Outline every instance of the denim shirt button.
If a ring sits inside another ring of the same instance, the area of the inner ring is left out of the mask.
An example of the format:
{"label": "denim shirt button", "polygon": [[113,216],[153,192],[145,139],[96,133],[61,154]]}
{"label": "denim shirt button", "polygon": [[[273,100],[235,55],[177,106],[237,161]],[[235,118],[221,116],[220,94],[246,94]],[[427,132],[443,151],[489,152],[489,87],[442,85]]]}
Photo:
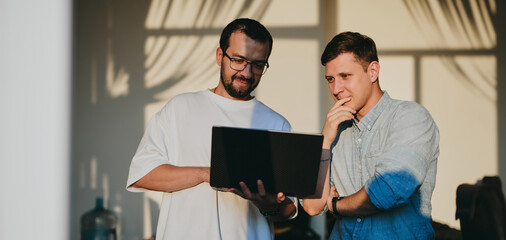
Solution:
{"label": "denim shirt button", "polygon": [[363,220],[361,218],[357,218],[357,222],[359,222],[359,223]]}

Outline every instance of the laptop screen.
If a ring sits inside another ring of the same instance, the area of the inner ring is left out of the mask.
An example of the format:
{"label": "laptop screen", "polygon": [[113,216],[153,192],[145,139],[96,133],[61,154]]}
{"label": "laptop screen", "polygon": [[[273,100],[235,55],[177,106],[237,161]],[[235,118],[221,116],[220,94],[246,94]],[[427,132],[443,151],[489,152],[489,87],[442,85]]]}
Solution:
{"label": "laptop screen", "polygon": [[267,192],[272,193],[282,192],[286,195],[300,197],[314,194],[316,187],[320,161],[323,136],[319,134],[308,134],[226,127],[220,127],[214,126],[212,132],[211,167],[211,176],[210,183],[212,187],[218,190],[225,190],[229,188],[236,188],[240,190],[239,182],[244,182],[252,192],[258,192],[257,185],[257,179],[262,180]]}

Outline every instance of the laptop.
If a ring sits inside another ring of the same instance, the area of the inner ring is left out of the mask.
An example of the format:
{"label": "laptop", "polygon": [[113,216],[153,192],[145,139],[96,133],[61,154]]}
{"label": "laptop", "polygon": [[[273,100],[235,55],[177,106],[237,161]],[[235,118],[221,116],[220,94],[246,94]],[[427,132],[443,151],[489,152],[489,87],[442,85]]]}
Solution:
{"label": "laptop", "polygon": [[224,191],[229,188],[235,188],[241,190],[239,182],[244,182],[252,192],[258,192],[257,185],[257,179],[262,180],[265,188],[268,193],[282,192],[288,196],[304,197],[315,193],[320,162],[323,137],[321,134],[308,134],[261,130],[218,126],[213,126],[212,133],[211,166],[210,171],[210,184],[214,189]]}

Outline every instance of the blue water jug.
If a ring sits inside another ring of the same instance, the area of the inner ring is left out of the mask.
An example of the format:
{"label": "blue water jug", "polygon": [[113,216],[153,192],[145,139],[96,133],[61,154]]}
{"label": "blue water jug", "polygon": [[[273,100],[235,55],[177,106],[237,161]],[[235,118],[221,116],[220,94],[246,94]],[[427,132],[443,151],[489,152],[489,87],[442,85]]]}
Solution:
{"label": "blue water jug", "polygon": [[113,212],[108,210],[104,208],[103,203],[103,198],[99,197],[96,200],[96,205],[95,209],[89,211],[82,215],[81,220],[81,240],[116,240],[116,231],[117,217]]}

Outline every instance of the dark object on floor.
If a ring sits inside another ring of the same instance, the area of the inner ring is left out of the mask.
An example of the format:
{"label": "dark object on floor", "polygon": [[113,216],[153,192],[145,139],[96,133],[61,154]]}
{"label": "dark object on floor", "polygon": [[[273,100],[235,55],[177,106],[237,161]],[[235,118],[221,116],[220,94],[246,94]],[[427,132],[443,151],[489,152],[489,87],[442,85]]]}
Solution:
{"label": "dark object on floor", "polygon": [[450,227],[450,226],[438,222],[432,221],[431,223],[435,233],[435,240],[462,240],[462,238],[461,231],[458,230]]}
{"label": "dark object on floor", "polygon": [[460,219],[461,230],[463,239],[498,239],[502,240],[506,239],[506,205],[499,177],[494,176],[492,177],[485,177],[480,181],[475,184],[462,184],[457,187],[457,201],[456,219]]}

